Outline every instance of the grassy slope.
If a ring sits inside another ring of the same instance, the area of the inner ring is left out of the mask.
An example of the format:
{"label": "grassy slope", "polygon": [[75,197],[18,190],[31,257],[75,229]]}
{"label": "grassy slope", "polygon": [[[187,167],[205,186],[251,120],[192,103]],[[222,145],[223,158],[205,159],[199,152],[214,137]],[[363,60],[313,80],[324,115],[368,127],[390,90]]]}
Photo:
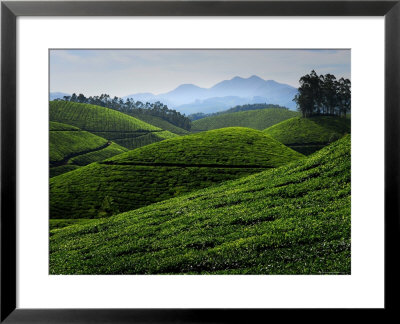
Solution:
{"label": "grassy slope", "polygon": [[[68,156],[72,154],[92,150],[102,146],[106,144],[107,140],[103,138],[90,133],[85,131],[75,130],[50,130],[49,141],[50,163],[57,162],[62,160]],[[50,129],[54,128],[51,125]],[[52,123],[50,121],[50,126]]]}
{"label": "grassy slope", "polygon": [[80,166],[84,166],[97,161],[102,161],[107,159],[116,155],[118,155],[127,151],[125,148],[115,143],[111,143],[110,145],[103,149],[98,151],[91,152],[74,157],[70,160],[70,163]]}
{"label": "grassy slope", "polygon": [[79,128],[74,126],[62,123],[56,122],[49,122],[49,130],[52,131],[81,131]]}
{"label": "grassy slope", "polygon": [[179,137],[150,145],[128,152],[99,163],[94,163],[69,173],[55,177],[50,180],[50,218],[92,218],[109,216],[116,213],[134,209],[224,181],[259,172],[264,168],[276,167],[303,157],[302,155],[290,149],[259,131],[243,128],[228,128]]}
{"label": "grassy slope", "polygon": [[240,127],[230,127],[222,129],[213,130],[206,132],[194,134],[164,141],[155,145],[143,147],[109,159],[109,163],[116,163],[120,164],[140,162],[155,163],[194,164],[218,164],[222,166],[231,165],[254,165],[268,167],[275,167],[302,156],[298,153],[285,147],[284,145],[259,131],[253,129]]}
{"label": "grassy slope", "polygon": [[75,226],[51,232],[50,245],[50,274],[128,274],[132,273],[150,274],[154,273],[271,274],[303,274],[350,273],[350,255],[351,251],[350,230],[351,177],[350,172],[350,135],[345,137],[311,156],[297,162],[182,196],[102,220],[95,221],[89,225]]}
{"label": "grassy slope", "polygon": [[104,160],[118,154],[124,153],[128,150],[114,143],[99,150],[98,149],[106,145],[108,141],[101,137],[95,135],[86,131],[83,131],[76,127],[70,125],[54,122],[50,122],[49,129],[50,129],[49,142],[50,164],[50,178],[76,169],[80,166],[84,166],[93,162]]}
{"label": "grassy slope", "polygon": [[49,225],[50,230],[58,229],[63,228],[68,226],[80,224],[80,225],[92,223],[97,220],[89,219],[50,219]]}
{"label": "grassy slope", "polygon": [[330,116],[316,116],[318,117],[306,118],[296,117],[272,126],[264,130],[266,134],[273,137],[282,143],[304,154],[309,154],[338,139],[344,135],[350,133],[350,127],[351,121],[348,119]]}
{"label": "grassy slope", "polygon": [[142,114],[137,112],[135,112],[128,114],[145,122],[165,130],[179,135],[186,135],[190,133],[190,132],[186,130],[176,126],[169,122],[157,116],[154,116],[146,114]]}
{"label": "grassy slope", "polygon": [[59,101],[52,101],[50,104],[50,120],[75,126],[99,136],[115,142],[120,145],[129,149],[133,149],[145,145],[162,140],[169,137],[178,136],[169,132],[117,111],[107,108],[87,104]]}
{"label": "grassy slope", "polygon": [[268,127],[287,119],[298,116],[298,113],[286,109],[272,108],[267,109],[255,110],[223,114],[204,118],[197,120],[192,123],[192,131],[201,131],[235,126],[246,127],[262,130]]}
{"label": "grassy slope", "polygon": [[49,173],[50,178],[66,173],[77,169],[81,167],[79,165],[67,164],[68,165],[63,165],[54,167],[50,167],[50,175]]}

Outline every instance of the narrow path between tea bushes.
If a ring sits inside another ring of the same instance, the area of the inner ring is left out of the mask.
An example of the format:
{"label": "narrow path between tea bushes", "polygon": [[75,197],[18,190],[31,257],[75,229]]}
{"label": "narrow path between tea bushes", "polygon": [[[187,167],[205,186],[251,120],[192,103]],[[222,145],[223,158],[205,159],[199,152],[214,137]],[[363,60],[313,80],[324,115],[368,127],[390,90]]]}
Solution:
{"label": "narrow path between tea bushes", "polygon": [[50,167],[55,167],[62,166],[68,164],[69,160],[78,156],[94,152],[104,149],[112,144],[110,141],[101,146],[91,150],[87,150],[71,154],[67,155],[63,160],[52,162],[50,163]]}

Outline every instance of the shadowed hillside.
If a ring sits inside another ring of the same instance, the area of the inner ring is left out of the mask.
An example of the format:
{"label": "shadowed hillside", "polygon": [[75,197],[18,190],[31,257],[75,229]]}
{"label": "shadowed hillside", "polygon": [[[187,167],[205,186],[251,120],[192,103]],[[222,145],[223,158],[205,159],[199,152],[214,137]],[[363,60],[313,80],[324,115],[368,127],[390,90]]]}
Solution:
{"label": "shadowed hillside", "polygon": [[316,117],[304,118],[298,117],[287,120],[263,130],[266,134],[276,139],[282,143],[301,153],[308,155],[337,140],[345,134],[349,134],[351,130],[351,120],[344,118],[332,116],[314,116]]}
{"label": "shadowed hillside", "polygon": [[82,130],[84,130],[114,142],[128,149],[132,149],[170,138],[179,136],[168,131],[166,131],[120,112],[108,108],[87,104],[82,104],[73,102],[59,101],[52,101],[50,104],[50,121],[60,122],[78,127]]}
{"label": "shadowed hillside", "polygon": [[221,182],[282,165],[304,156],[286,147],[277,141],[259,131],[246,128],[228,128],[179,137],[149,145],[124,153],[99,163],[94,163],[69,173],[55,177],[50,180],[50,218],[94,218],[108,216],[147,205]]}
{"label": "shadowed hillside", "polygon": [[83,131],[76,127],[56,122],[50,122],[49,148],[50,158],[50,176],[52,177],[67,172],[96,161],[100,161],[127,151],[128,150],[101,137],[95,135],[86,131]]}
{"label": "shadowed hillside", "polygon": [[282,108],[268,108],[266,109],[254,110],[222,114],[203,118],[192,122],[192,126],[191,130],[194,132],[228,127],[246,127],[261,130],[285,120],[299,115],[298,113]]}
{"label": "shadowed hillside", "polygon": [[152,125],[175,134],[182,135],[186,135],[190,133],[190,132],[171,123],[157,116],[141,113],[137,111],[128,113],[131,116],[141,120]]}

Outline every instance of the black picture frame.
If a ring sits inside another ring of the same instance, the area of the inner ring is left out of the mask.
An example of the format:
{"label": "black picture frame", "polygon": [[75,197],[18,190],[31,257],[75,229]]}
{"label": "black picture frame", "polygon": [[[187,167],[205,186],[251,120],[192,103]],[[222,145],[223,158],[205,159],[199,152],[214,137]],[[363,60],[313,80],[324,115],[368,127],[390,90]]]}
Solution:
{"label": "black picture frame", "polygon": [[[400,224],[399,212],[400,206],[399,184],[400,178],[399,166],[400,146],[399,136],[400,116],[400,0],[388,1],[268,1],[101,1],[63,2],[57,1],[19,2],[5,1],[1,3],[1,242],[1,323],[172,323],[193,323],[208,322],[212,323],[257,322],[267,320],[267,315],[274,314],[283,310],[256,309],[121,309],[16,309],[16,189],[16,52],[16,19],[20,16],[385,16],[385,22],[385,262],[385,309],[373,312],[380,316],[395,312],[398,307],[399,276],[395,265],[398,259]],[[309,311],[320,312],[316,310],[292,310],[300,316],[310,316]],[[332,310],[325,310],[331,316],[335,316]],[[371,317],[371,311],[363,312]],[[350,310],[359,314],[359,310]]]}

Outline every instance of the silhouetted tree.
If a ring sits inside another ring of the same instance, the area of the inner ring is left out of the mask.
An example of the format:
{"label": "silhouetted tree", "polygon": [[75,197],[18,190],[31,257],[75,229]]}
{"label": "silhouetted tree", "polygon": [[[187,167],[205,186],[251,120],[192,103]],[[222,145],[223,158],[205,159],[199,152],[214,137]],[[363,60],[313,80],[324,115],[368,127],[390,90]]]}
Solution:
{"label": "silhouetted tree", "polygon": [[341,78],[338,82],[333,74],[320,75],[320,77],[313,69],[310,74],[302,76],[299,81],[300,85],[298,89],[298,93],[293,100],[296,102],[298,110],[301,112],[303,117],[309,117],[315,115],[336,115],[346,117],[346,113],[350,111],[351,105],[351,84],[350,80]]}
{"label": "silhouetted tree", "polygon": [[351,83],[349,79],[347,79],[341,78],[338,83],[338,106],[340,114],[346,117],[347,112],[349,112],[351,108]]}

